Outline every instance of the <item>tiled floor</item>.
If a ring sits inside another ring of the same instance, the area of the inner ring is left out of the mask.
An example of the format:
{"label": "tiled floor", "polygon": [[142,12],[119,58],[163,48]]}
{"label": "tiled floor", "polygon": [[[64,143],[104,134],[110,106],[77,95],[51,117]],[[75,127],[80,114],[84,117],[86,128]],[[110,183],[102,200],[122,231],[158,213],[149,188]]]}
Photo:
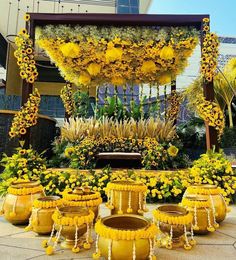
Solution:
{"label": "tiled floor", "polygon": [[[191,251],[185,251],[184,249],[168,250],[163,248],[159,249],[156,249],[156,255],[158,260],[220,260],[236,260],[236,206],[233,206],[225,221],[221,225],[221,226],[217,231],[206,236],[196,236],[197,244]],[[65,260],[83,259],[85,260],[92,259],[91,256],[94,251],[94,244],[91,250],[87,251],[82,251],[76,255],[69,250],[63,250],[58,247],[57,252],[52,256],[46,256],[44,251],[41,247],[41,241],[46,237],[39,236],[32,232],[25,232],[23,226],[14,226],[6,222],[3,217],[0,217],[0,260],[32,260],[30,259],[38,260],[46,260],[50,259]],[[102,204],[101,209],[101,215],[104,216],[109,215],[109,211]],[[157,206],[155,205],[148,205],[150,210],[146,215],[146,217],[151,217],[151,210]],[[126,259],[119,259],[122,260],[128,260]]]}

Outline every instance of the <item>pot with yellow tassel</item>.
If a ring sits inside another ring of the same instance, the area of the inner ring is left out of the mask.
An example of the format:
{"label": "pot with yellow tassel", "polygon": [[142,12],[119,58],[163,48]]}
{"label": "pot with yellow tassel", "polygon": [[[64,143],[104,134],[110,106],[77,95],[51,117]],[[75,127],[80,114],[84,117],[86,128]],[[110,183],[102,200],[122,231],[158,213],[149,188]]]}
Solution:
{"label": "pot with yellow tassel", "polygon": [[155,260],[154,250],[155,238],[158,231],[157,227],[141,216],[129,214],[122,215],[114,215],[100,219],[96,222],[95,227],[95,231],[97,235],[96,242],[96,250],[93,255],[93,259],[98,259],[102,257],[109,260],[122,260],[120,259],[131,260],[135,259],[138,260],[144,260],[148,259]]}
{"label": "pot with yellow tassel", "polygon": [[208,198],[200,196],[201,195],[188,195],[184,197],[183,198],[181,204],[184,207],[193,215],[193,227],[194,233],[199,234],[206,234],[209,232],[214,232],[216,228],[220,227],[219,226],[219,225],[216,221],[216,220],[215,216],[211,207],[211,203]]}
{"label": "pot with yellow tassel", "polygon": [[143,215],[144,212],[148,211],[146,207],[146,197],[147,187],[143,183],[129,180],[130,181],[115,181],[109,182],[106,188],[106,192],[108,200],[106,204],[107,207],[111,210],[111,214],[134,214]]}
{"label": "pot with yellow tassel", "polygon": [[64,204],[67,206],[71,206],[86,207],[94,212],[95,216],[95,220],[96,220],[99,214],[99,207],[102,202],[102,200],[100,192],[97,192],[91,191],[90,187],[77,187],[71,192],[63,192],[63,194]]}
{"label": "pot with yellow tassel", "polygon": [[39,234],[50,234],[52,230],[53,226],[53,223],[52,216],[57,207],[61,207],[63,205],[63,201],[60,197],[56,196],[47,196],[45,197],[39,198],[35,200],[34,200],[33,204],[32,213],[30,218],[28,227],[26,227],[26,231],[31,230]]}
{"label": "pot with yellow tassel", "polygon": [[215,214],[216,220],[219,223],[223,221],[225,219],[227,211],[227,206],[224,197],[223,197],[221,189],[215,185],[205,184],[201,184],[203,185],[195,185],[188,187],[184,195],[184,197],[190,194],[195,195],[201,195],[202,198],[206,198],[210,200],[210,207],[211,207],[214,214]]}
{"label": "pot with yellow tassel", "polygon": [[78,253],[82,248],[86,249],[90,249],[92,241],[91,234],[91,227],[94,219],[94,215],[93,211],[83,207],[69,206],[65,206],[58,209],[53,213],[52,218],[54,222],[53,228],[50,236],[49,240],[43,240],[43,246],[46,250],[46,253],[49,255],[53,254],[57,246],[59,240],[61,236],[65,239],[61,244],[61,247],[64,248],[71,249],[73,253]]}
{"label": "pot with yellow tassel", "polygon": [[28,223],[32,211],[33,201],[36,199],[45,196],[43,188],[38,181],[26,181],[24,182],[18,182],[12,183],[12,185],[8,188],[8,192],[5,198],[2,206],[5,219],[11,223],[14,224],[24,224]]}
{"label": "pot with yellow tassel", "polygon": [[[196,243],[193,236],[193,232],[192,223],[193,217],[191,213],[184,208],[177,205],[161,205],[157,209],[153,211],[154,220],[158,227],[161,232],[158,239],[157,238],[157,243],[158,247],[165,247],[168,249],[183,247],[187,250],[191,249]],[[190,231],[191,235],[190,240],[187,236],[187,232]]]}

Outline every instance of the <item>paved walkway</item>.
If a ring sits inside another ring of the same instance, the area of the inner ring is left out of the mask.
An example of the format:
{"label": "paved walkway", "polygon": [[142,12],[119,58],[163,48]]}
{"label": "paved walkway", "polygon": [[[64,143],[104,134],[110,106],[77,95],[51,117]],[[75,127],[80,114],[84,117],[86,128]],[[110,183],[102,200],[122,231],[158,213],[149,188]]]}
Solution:
{"label": "paved walkway", "polygon": [[[88,251],[82,251],[76,255],[69,250],[63,250],[58,247],[57,252],[52,256],[46,256],[43,248],[41,248],[41,241],[45,239],[45,237],[39,236],[32,232],[24,232],[24,226],[14,226],[6,222],[3,217],[0,217],[0,260],[32,260],[30,259],[38,260],[66,260],[83,259],[85,260],[92,259],[91,256],[94,251],[94,246]],[[221,226],[217,231],[206,236],[196,236],[197,244],[191,251],[185,251],[184,249],[168,250],[163,248],[161,249],[156,249],[156,255],[158,260],[169,260],[173,259],[178,260],[236,260],[236,206],[233,206],[231,211]],[[109,215],[109,211],[102,204],[101,209],[101,215],[104,216]],[[151,211],[157,206],[153,205],[148,205],[150,210],[146,215],[146,217],[151,217]],[[125,258],[120,260],[126,260]]]}

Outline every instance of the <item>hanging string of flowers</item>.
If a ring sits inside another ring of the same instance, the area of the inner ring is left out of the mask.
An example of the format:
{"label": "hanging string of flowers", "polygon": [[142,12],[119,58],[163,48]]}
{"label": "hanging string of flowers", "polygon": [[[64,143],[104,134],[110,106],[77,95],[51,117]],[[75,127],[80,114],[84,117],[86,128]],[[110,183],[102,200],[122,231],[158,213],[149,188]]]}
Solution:
{"label": "hanging string of flowers", "polygon": [[[17,47],[17,49],[14,53],[14,55],[17,59],[17,63],[20,69],[20,74],[21,78],[26,80],[27,82],[33,84],[36,79],[38,75],[38,73],[34,57],[34,53],[33,42],[30,38],[30,37],[26,29],[21,29],[21,30],[18,34],[15,39],[15,43]],[[27,22],[30,18],[28,14],[24,17]]]}
{"label": "hanging string of flowers", "polygon": [[182,101],[182,96],[174,90],[173,92],[172,90],[170,96],[169,94],[168,103],[169,105],[167,111],[167,120],[173,121],[177,119],[180,111],[180,105]]}
{"label": "hanging string of flowers", "polygon": [[209,22],[210,22],[209,18],[204,18],[203,21],[203,43],[201,65],[201,72],[207,81],[211,82],[213,79],[216,70],[218,57],[219,55],[219,49],[218,51],[219,43],[218,37],[215,33],[210,33],[209,28]]}
{"label": "hanging string of flowers", "polygon": [[37,88],[35,88],[32,94],[30,94],[29,98],[22,108],[21,109],[21,110],[16,113],[12,121],[12,124],[10,128],[9,134],[10,138],[17,137],[26,134],[28,128],[37,124],[39,106],[40,102],[40,95]]}
{"label": "hanging string of flowers", "polygon": [[60,26],[49,25],[37,29],[39,34],[37,42],[40,47],[45,50],[47,54],[60,70],[62,75],[67,81],[80,85],[96,87],[96,86],[111,83],[116,86],[123,86],[128,83],[132,85],[138,82],[139,84],[143,83],[166,84],[170,82],[171,78],[174,78],[183,71],[187,64],[187,59],[192,53],[198,42],[198,33],[194,28],[188,27],[165,27],[161,28],[147,27],[131,27],[95,26],[87,25],[74,27],[62,25]]}
{"label": "hanging string of flowers", "polygon": [[220,139],[223,133],[225,125],[224,115],[223,112],[220,107],[216,102],[212,101],[207,101],[203,95],[198,95],[195,101],[197,112],[200,117],[211,126],[215,128],[217,130],[218,134],[218,139]]}
{"label": "hanging string of flowers", "polygon": [[69,83],[67,83],[61,90],[60,96],[62,100],[66,111],[69,116],[72,115],[75,109],[75,105],[73,96],[72,85]]}

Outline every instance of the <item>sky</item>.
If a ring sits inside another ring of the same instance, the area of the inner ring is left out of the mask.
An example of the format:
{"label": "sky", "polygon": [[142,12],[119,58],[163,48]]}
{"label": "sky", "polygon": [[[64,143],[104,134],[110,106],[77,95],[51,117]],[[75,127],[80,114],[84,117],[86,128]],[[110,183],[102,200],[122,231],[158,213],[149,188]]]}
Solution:
{"label": "sky", "polygon": [[211,31],[216,33],[220,36],[231,36],[236,37],[236,0],[152,0],[149,10],[148,14],[210,14],[211,25]]}

